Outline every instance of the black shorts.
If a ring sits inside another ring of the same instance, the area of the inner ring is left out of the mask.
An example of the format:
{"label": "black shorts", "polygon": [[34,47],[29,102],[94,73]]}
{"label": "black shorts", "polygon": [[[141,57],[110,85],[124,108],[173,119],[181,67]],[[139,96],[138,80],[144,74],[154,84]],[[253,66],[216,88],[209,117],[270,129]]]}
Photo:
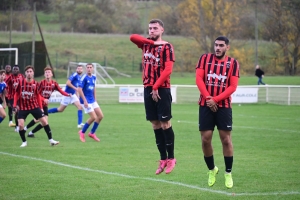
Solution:
{"label": "black shorts", "polygon": [[210,130],[214,130],[214,127],[217,126],[217,129],[220,130],[231,131],[232,129],[232,109],[230,108],[218,108],[217,112],[215,112],[211,111],[209,107],[205,106],[199,106],[199,131]]}
{"label": "black shorts", "polygon": [[7,102],[9,102],[11,108],[12,107],[13,107],[14,100],[12,99],[8,99]]}
{"label": "black shorts", "polygon": [[155,120],[164,121],[168,121],[172,118],[171,109],[172,99],[171,92],[170,88],[159,88],[158,91],[159,95],[161,99],[159,99],[156,103],[152,98],[152,87],[148,87],[144,88],[144,103],[146,114],[146,120],[151,121]]}
{"label": "black shorts", "polygon": [[36,109],[28,110],[19,110],[18,113],[18,119],[23,119],[25,120],[30,113],[35,119],[39,119],[45,116],[44,115],[44,114],[40,108],[34,108]]}
{"label": "black shorts", "polygon": [[44,115],[48,116],[48,108],[49,107],[45,106],[44,105],[43,110]]}

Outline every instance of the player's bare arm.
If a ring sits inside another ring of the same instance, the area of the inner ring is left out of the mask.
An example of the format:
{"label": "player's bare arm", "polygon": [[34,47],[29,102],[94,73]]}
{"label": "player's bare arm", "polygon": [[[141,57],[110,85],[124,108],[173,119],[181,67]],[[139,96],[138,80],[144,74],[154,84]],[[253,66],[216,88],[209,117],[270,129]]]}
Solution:
{"label": "player's bare arm", "polygon": [[78,92],[84,103],[84,107],[87,108],[88,106],[88,104],[84,94],[82,90],[83,89],[79,87],[78,90]]}

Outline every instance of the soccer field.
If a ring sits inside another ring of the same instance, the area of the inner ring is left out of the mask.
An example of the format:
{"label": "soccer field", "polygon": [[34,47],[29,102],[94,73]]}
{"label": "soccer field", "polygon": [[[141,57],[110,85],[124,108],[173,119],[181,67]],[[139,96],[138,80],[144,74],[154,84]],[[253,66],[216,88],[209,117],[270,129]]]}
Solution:
{"label": "soccer field", "polygon": [[[201,147],[200,135],[198,129],[198,106],[194,104],[173,104],[173,116],[172,123],[175,134],[175,156],[177,160],[177,165],[171,174],[154,175],[158,165],[159,157],[150,123],[145,120],[143,104],[105,104],[100,106],[104,113],[104,119],[98,129],[97,136],[102,140],[99,144],[88,137],[83,144],[79,139],[77,125],[77,112],[74,106],[68,107],[64,113],[50,114],[49,123],[53,134],[53,138],[60,141],[59,146],[51,147],[43,130],[35,134],[36,138],[27,138],[28,146],[20,149],[21,139],[13,128],[9,128],[7,117],[0,125],[0,199],[6,200],[15,199],[87,199],[214,199],[300,199],[300,123],[299,106],[286,106],[266,104],[233,105],[233,119],[234,123],[232,135],[234,147],[234,154],[233,175],[234,185],[233,189],[227,189],[224,184],[224,164],[220,139],[216,131],[213,139],[215,162],[220,169],[216,184],[212,187],[207,186],[207,168],[204,162]],[[29,115],[27,122],[33,118]],[[89,116],[84,115],[84,121]]]}

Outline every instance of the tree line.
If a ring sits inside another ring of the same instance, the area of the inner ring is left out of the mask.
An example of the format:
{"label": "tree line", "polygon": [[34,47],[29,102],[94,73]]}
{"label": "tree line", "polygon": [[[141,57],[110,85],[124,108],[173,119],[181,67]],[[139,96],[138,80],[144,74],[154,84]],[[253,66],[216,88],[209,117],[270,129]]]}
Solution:
{"label": "tree line", "polygon": [[[270,49],[276,58],[280,59],[286,74],[294,74],[297,66],[299,66],[300,50],[300,0],[187,0],[158,0],[154,1],[128,0],[20,0],[2,0],[0,7],[1,12],[0,17],[0,23],[1,31],[9,22],[9,14],[11,7],[16,14],[13,15],[14,19],[13,27],[16,28],[22,24],[25,32],[31,30],[32,18],[30,14],[33,8],[33,3],[36,2],[36,10],[49,14],[55,14],[57,17],[51,22],[60,24],[61,31],[69,32],[71,31],[83,33],[106,33],[129,34],[133,33],[146,34],[148,21],[152,18],[159,18],[163,20],[165,24],[165,34],[170,35],[179,35],[194,38],[202,51],[207,52],[212,52],[214,40],[218,35],[225,35],[234,40],[253,40],[257,37],[259,40],[263,40],[275,42],[279,48]],[[240,51],[235,52],[236,56],[241,60],[245,60],[249,53],[243,50],[243,44],[241,44]]]}

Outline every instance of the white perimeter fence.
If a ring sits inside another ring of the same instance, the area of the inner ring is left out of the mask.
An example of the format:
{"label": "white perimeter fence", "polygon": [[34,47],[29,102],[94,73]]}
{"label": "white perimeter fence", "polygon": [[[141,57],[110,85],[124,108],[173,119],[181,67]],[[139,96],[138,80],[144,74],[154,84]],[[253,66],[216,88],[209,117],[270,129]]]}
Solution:
{"label": "white perimeter fence", "polygon": [[[238,86],[237,90],[232,96],[232,103],[266,103],[286,105],[300,105],[300,86],[276,85],[267,85],[263,86],[254,85],[250,86]],[[98,103],[103,104],[130,103],[143,103],[143,85],[96,85],[96,94]],[[180,104],[197,104],[199,97],[199,91],[196,85],[173,85],[171,90],[173,98],[173,102]],[[51,95],[51,102],[60,102],[62,97],[61,93],[55,92]],[[66,86],[62,84],[60,85],[63,89]]]}

